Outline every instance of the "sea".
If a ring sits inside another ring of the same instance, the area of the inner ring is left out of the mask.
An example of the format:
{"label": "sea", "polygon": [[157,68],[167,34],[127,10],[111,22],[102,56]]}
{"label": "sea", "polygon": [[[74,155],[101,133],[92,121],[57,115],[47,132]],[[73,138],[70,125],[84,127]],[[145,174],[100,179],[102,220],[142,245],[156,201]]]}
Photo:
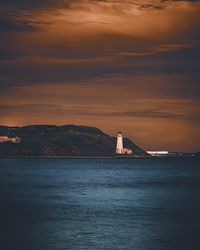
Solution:
{"label": "sea", "polygon": [[90,159],[28,158],[0,158],[0,250],[7,250],[200,250],[200,159],[190,157],[172,158],[120,159],[108,159],[104,158]]}

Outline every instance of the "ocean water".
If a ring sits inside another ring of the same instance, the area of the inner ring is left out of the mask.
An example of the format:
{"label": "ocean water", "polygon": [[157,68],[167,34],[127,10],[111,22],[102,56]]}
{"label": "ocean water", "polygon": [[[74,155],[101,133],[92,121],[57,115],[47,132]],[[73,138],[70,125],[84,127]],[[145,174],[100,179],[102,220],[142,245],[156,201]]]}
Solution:
{"label": "ocean water", "polygon": [[16,159],[0,159],[0,250],[8,250],[65,250],[123,250],[200,250],[200,160],[192,158],[133,159],[36,159],[32,158]]}

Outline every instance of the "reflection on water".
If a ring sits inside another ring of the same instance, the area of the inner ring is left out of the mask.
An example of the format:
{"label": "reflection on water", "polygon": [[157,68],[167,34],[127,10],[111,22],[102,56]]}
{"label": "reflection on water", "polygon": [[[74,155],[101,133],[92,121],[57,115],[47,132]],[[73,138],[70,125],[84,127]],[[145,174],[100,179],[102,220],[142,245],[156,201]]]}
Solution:
{"label": "reflection on water", "polygon": [[38,250],[42,249],[53,250],[64,249],[69,250],[84,249],[95,250],[104,249],[115,250],[119,249],[142,250],[198,250],[200,245],[199,235],[200,231],[200,161],[196,159],[186,158],[173,159],[141,159],[137,160],[121,159],[0,159],[0,197],[1,201],[0,212],[1,218],[0,249]]}

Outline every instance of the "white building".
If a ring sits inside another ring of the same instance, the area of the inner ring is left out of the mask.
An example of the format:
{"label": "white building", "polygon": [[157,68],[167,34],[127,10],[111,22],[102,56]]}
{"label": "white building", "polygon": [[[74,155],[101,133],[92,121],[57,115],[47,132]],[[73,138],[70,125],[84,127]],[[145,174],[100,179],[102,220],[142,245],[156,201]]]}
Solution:
{"label": "white building", "polygon": [[0,136],[0,143],[9,141],[9,138],[6,136]]}
{"label": "white building", "polygon": [[123,154],[123,137],[121,132],[118,132],[117,138],[116,153],[117,154]]}
{"label": "white building", "polygon": [[117,154],[126,154],[130,155],[134,153],[133,152],[132,149],[128,148],[124,148],[123,145],[123,139],[122,132],[118,132],[117,138],[116,153]]}
{"label": "white building", "polygon": [[4,136],[0,136],[0,143],[9,142],[16,143],[17,144],[21,142],[21,138],[17,137],[12,138],[10,137]]}
{"label": "white building", "polygon": [[148,151],[146,152],[152,156],[164,156],[169,155],[169,152],[167,151]]}

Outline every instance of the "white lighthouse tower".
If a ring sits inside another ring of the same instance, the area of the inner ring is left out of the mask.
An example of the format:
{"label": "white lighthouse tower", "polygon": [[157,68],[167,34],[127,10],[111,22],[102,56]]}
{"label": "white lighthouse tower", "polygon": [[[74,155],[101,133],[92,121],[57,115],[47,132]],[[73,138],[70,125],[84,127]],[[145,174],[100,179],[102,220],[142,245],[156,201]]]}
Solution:
{"label": "white lighthouse tower", "polygon": [[116,154],[123,154],[123,137],[121,132],[118,132],[117,141],[116,150]]}

